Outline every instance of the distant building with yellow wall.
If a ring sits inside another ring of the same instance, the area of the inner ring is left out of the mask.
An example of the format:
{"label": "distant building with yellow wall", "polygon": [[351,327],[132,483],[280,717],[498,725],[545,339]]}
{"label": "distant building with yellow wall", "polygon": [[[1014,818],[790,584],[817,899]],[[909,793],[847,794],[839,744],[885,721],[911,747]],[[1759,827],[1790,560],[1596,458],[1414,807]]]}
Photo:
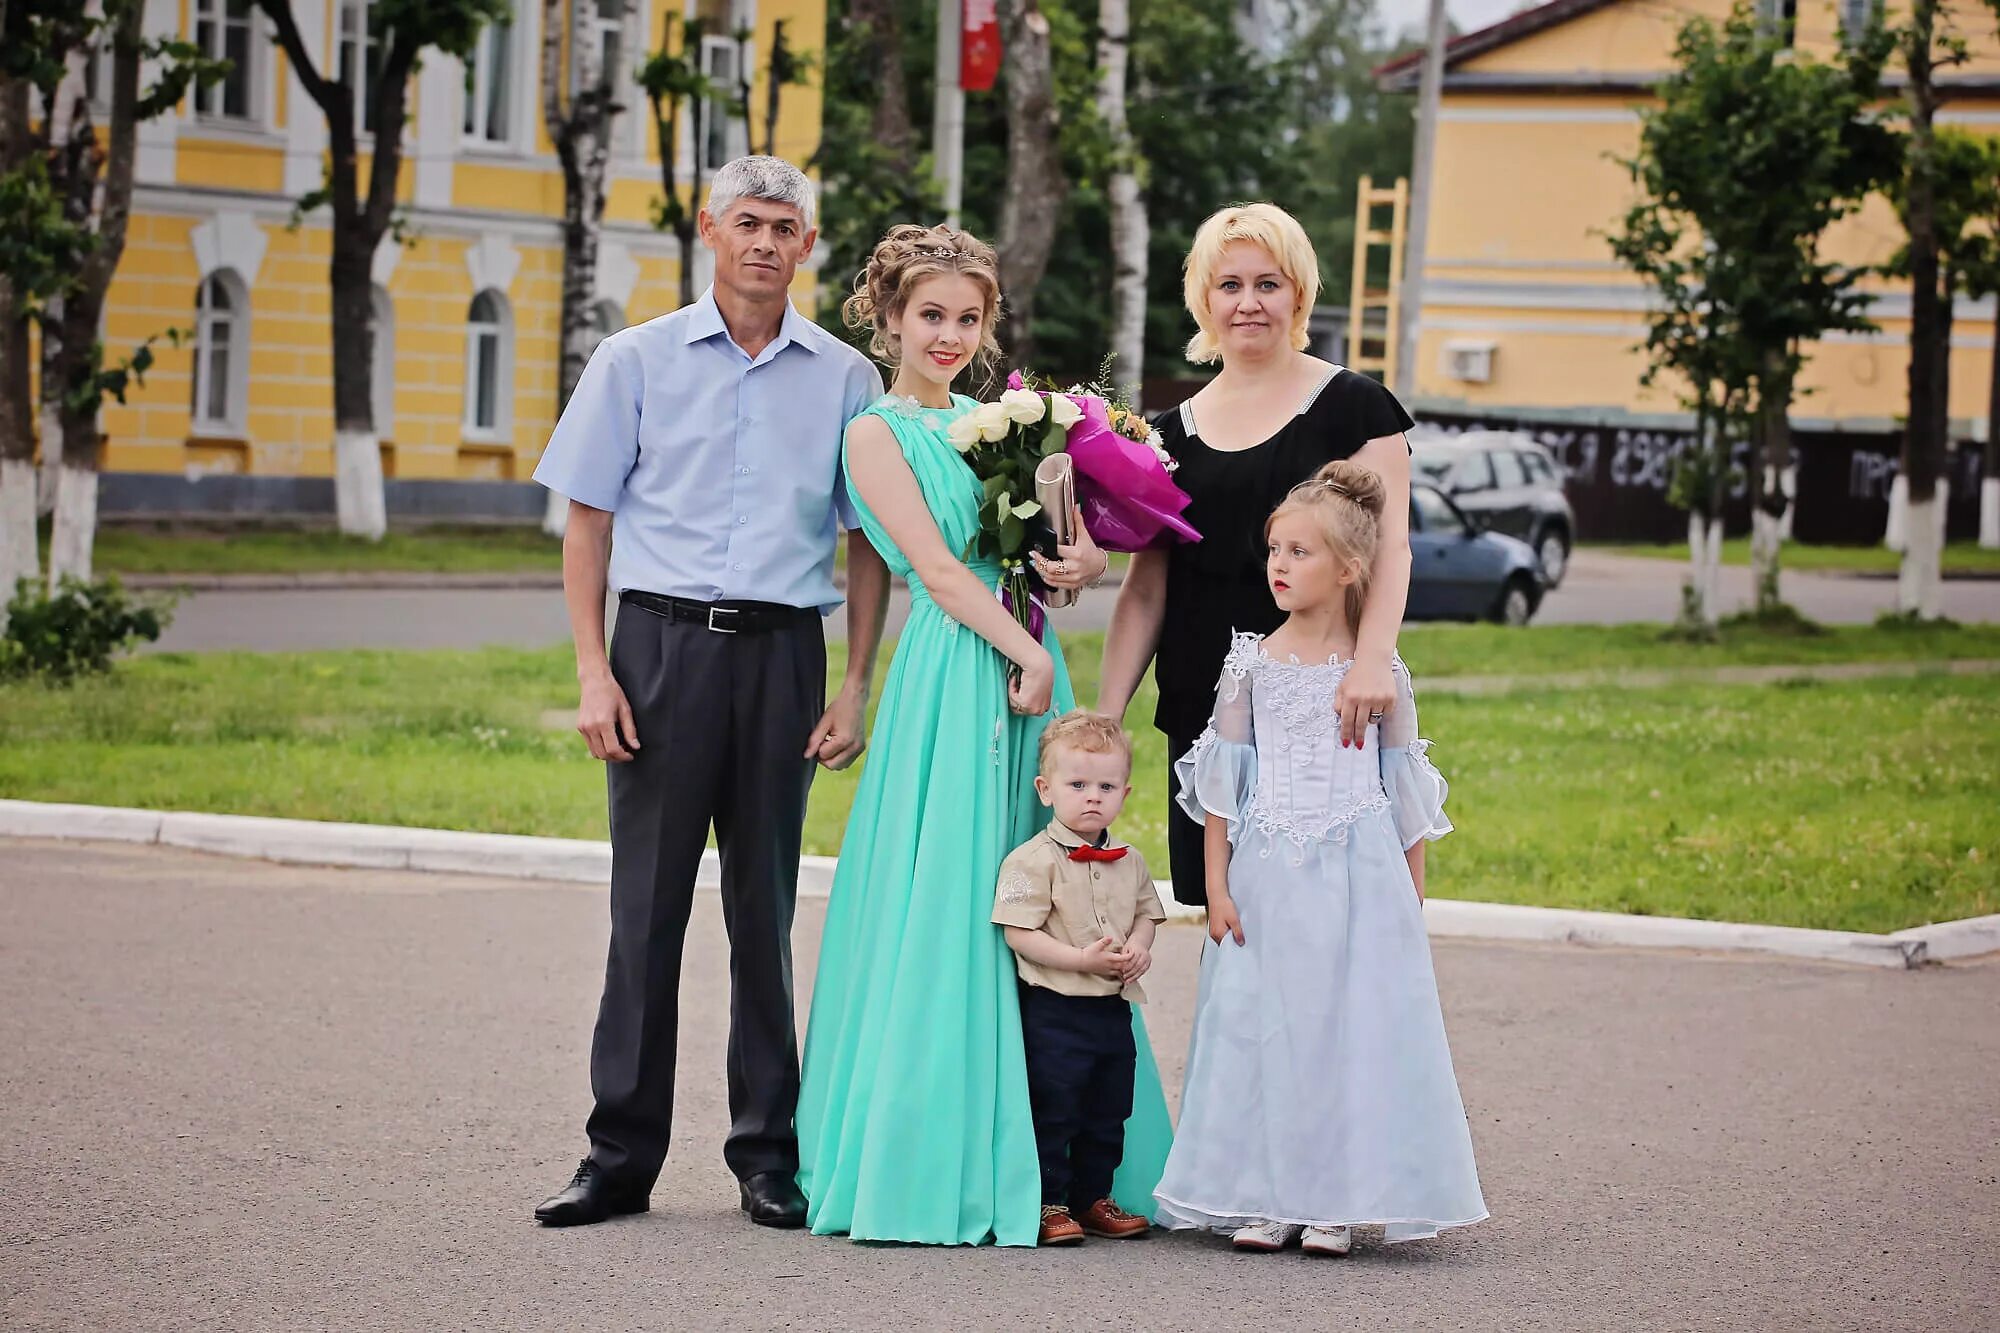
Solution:
{"label": "distant building with yellow wall", "polygon": [[[321,184],[326,125],[248,0],[146,0],[147,35],[177,34],[236,64],[229,77],[141,130],[130,241],[108,297],[105,334],[112,355],[168,328],[192,332],[179,346],[156,345],[157,363],[126,405],[106,404],[105,512],[332,512],[333,433],[328,214],[323,208],[293,224],[294,202]],[[512,24],[489,28],[465,63],[428,50],[413,82],[400,194],[411,243],[385,240],[375,259],[377,331],[376,412],[393,512],[540,514],[540,499],[526,482],[556,417],[564,181],[542,121],[541,0],[514,0]],[[758,76],[752,101],[762,146],[763,56],[779,19],[793,50],[824,49],[824,0],[625,0],[565,0],[592,6],[624,110],[617,123],[593,312],[606,332],[674,308],[683,261],[673,237],[650,225],[650,205],[662,191],[657,130],[633,70],[658,43],[668,11],[706,18],[709,32],[754,31],[746,53],[731,35],[704,39],[703,68],[732,87],[744,55]],[[364,66],[368,0],[294,0],[314,64],[330,77]],[[780,154],[802,162],[818,145],[821,107],[817,88],[786,89],[775,146]],[[743,122],[722,116],[702,145],[691,144],[683,114],[677,178],[684,190],[698,151],[704,175],[748,147]],[[411,487],[406,482],[517,482],[517,487]],[[706,281],[705,251],[694,256],[698,290]],[[809,302],[813,275],[801,273],[799,295]]]}
{"label": "distant building with yellow wall", "polygon": [[[1642,387],[1647,289],[1612,257],[1605,239],[1634,200],[1632,180],[1618,159],[1633,156],[1650,88],[1672,71],[1676,34],[1697,14],[1720,25],[1730,13],[1729,0],[1555,0],[1453,41],[1448,50],[1437,137],[1414,381],[1418,413],[1465,424],[1514,420],[1535,427],[1569,464],[1575,486],[1586,445],[1595,464],[1624,443],[1622,471],[1664,487],[1663,436],[1690,423],[1669,386]],[[1873,280],[1875,333],[1838,335],[1811,347],[1792,416],[1804,452],[1840,436],[1843,466],[1824,470],[1829,488],[1841,481],[1868,513],[1842,522],[1871,523],[1895,468],[1866,460],[1891,455],[1907,402],[1908,287]],[[2000,132],[2000,46],[1992,10],[1979,0],[1947,0],[1943,10],[1969,40],[1973,59],[1938,78],[1945,101],[1939,124],[1982,133]],[[1958,298],[1952,347],[1950,414],[1960,439],[1984,432],[1994,344],[1994,301]],[[1816,58],[1836,59],[1842,24],[1866,22],[1868,0],[1763,0],[1773,23],[1791,19],[1794,47]],[[1903,240],[1889,203],[1877,196],[1828,234],[1827,255],[1854,264],[1886,262]],[[1380,71],[1387,87],[1414,90],[1420,66],[1414,57]],[[1870,539],[1876,532],[1828,531],[1825,539]],[[1971,505],[1976,486],[1954,493],[1954,531],[1961,499]],[[1960,470],[1977,465],[1973,451],[1963,451]]]}

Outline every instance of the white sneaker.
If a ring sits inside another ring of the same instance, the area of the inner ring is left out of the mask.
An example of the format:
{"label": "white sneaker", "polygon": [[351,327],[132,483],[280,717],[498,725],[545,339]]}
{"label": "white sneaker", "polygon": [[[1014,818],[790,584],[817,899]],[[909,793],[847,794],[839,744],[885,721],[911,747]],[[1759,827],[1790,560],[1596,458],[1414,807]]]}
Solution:
{"label": "white sneaker", "polygon": [[1335,1256],[1344,1256],[1350,1253],[1352,1246],[1352,1233],[1350,1227],[1342,1226],[1333,1228],[1309,1227],[1304,1229],[1301,1247],[1307,1253]]}
{"label": "white sneaker", "polygon": [[1242,1227],[1232,1234],[1232,1243],[1236,1248],[1262,1252],[1276,1252],[1297,1241],[1304,1230],[1300,1225],[1277,1222],[1259,1222]]}

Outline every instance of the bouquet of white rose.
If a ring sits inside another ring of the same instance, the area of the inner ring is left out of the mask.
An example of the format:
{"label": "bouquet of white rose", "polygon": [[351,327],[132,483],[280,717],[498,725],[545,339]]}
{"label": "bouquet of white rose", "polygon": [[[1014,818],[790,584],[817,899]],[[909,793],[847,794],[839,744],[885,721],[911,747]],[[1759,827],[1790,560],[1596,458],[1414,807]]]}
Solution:
{"label": "bouquet of white rose", "polygon": [[1036,471],[1044,457],[1067,451],[1073,464],[1077,497],[1086,530],[1103,549],[1132,552],[1170,540],[1197,541],[1200,535],[1179,516],[1189,499],[1170,479],[1175,463],[1158,445],[1144,419],[1105,394],[1076,387],[1067,392],[1040,386],[1017,370],[997,401],[984,403],[951,423],[947,437],[965,458],[983,488],[979,535],[963,555],[983,554],[998,561],[1004,573],[1000,595],[1020,623],[1039,639],[1044,618],[1028,556],[1038,530],[1030,525],[1043,514],[1036,496]]}

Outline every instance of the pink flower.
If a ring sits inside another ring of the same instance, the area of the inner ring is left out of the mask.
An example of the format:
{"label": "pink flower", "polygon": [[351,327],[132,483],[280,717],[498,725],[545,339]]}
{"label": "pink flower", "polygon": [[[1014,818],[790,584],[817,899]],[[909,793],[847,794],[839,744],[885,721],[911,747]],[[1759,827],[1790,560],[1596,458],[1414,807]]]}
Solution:
{"label": "pink flower", "polygon": [[1006,388],[1010,390],[1018,390],[1025,387],[1024,377],[1018,369],[1009,373],[1006,383]]}

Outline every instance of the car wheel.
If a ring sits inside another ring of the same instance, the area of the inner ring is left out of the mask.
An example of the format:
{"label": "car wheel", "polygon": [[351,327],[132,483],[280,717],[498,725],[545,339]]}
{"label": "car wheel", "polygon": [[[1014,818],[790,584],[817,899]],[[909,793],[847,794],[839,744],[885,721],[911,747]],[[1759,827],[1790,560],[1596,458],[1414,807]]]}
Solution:
{"label": "car wheel", "polygon": [[1569,549],[1569,543],[1561,528],[1551,527],[1544,531],[1536,545],[1536,550],[1547,587],[1553,588],[1559,585],[1566,571]]}
{"label": "car wheel", "polygon": [[1530,579],[1518,574],[1508,580],[1495,607],[1493,619],[1502,624],[1512,626],[1526,626],[1530,621],[1536,608],[1536,600]]}

